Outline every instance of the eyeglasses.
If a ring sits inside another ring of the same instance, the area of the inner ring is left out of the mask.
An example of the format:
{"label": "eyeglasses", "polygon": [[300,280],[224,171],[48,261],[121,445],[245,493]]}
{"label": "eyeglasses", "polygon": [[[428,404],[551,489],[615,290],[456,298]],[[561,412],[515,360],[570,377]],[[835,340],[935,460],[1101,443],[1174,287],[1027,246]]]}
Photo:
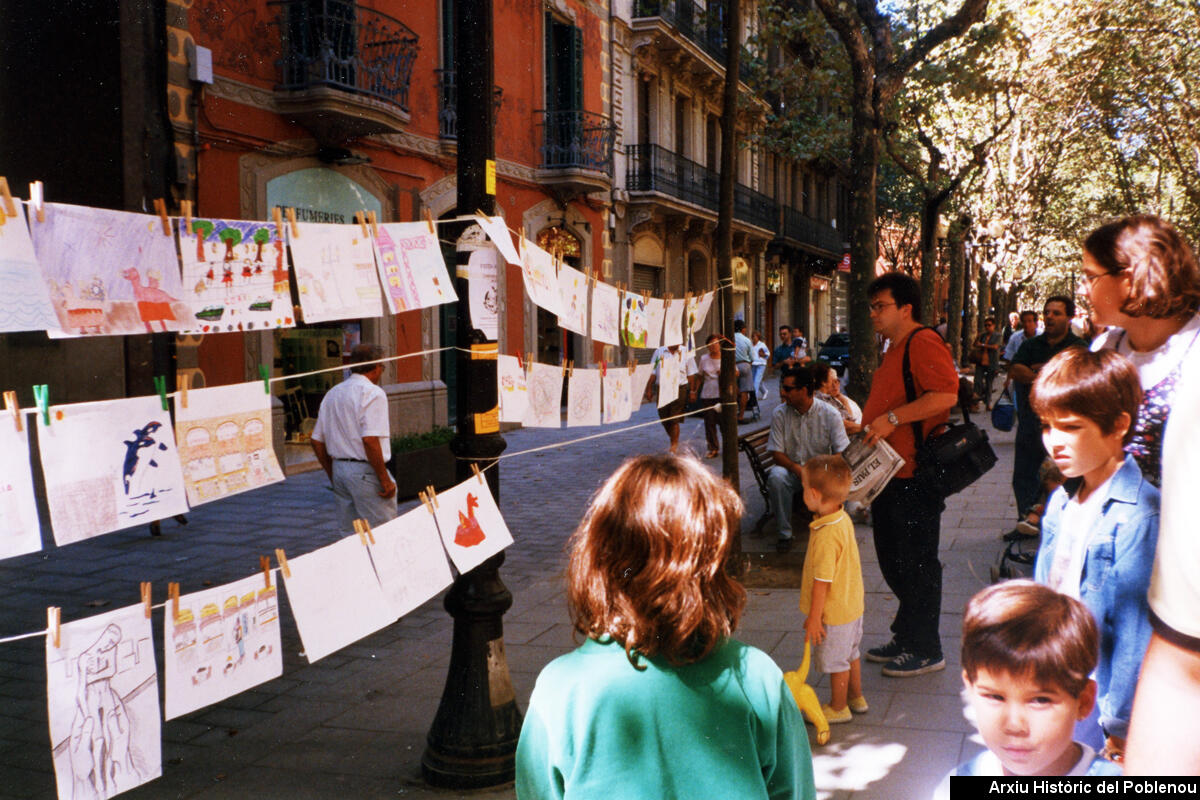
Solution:
{"label": "eyeglasses", "polygon": [[789,392],[795,390],[797,387],[793,385],[791,386],[782,385],[779,387],[781,393]]}
{"label": "eyeglasses", "polygon": [[873,302],[869,304],[869,310],[873,313],[878,313],[885,307],[898,305],[894,302],[888,301],[890,302]]}
{"label": "eyeglasses", "polygon": [[1101,278],[1110,275],[1117,275],[1124,270],[1120,270],[1116,272],[1104,272],[1097,274],[1092,274],[1085,272],[1081,272],[1080,277],[1080,287],[1085,291],[1089,290],[1094,283]]}

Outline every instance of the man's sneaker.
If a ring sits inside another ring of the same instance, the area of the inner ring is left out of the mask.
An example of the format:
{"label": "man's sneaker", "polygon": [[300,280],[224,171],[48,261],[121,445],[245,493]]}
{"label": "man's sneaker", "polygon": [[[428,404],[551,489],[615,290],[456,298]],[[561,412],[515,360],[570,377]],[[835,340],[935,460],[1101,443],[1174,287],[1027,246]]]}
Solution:
{"label": "man's sneaker", "polygon": [[902,653],[882,667],[882,674],[891,677],[910,677],[946,669],[943,656],[929,657],[922,657],[909,653]]}
{"label": "man's sneaker", "polygon": [[869,661],[879,663],[886,663],[891,661],[904,653],[904,649],[894,638],[886,644],[868,649],[863,656]]}

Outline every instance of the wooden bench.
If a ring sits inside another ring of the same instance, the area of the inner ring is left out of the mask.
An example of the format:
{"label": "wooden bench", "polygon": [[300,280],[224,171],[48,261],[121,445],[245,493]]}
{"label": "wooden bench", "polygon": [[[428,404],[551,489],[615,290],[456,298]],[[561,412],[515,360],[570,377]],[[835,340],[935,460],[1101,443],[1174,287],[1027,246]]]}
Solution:
{"label": "wooden bench", "polygon": [[756,522],[751,535],[760,536],[763,527],[772,514],[767,479],[768,470],[775,464],[772,453],[766,449],[769,436],[769,427],[764,427],[749,432],[739,437],[736,445],[746,456],[766,507],[765,511]]}

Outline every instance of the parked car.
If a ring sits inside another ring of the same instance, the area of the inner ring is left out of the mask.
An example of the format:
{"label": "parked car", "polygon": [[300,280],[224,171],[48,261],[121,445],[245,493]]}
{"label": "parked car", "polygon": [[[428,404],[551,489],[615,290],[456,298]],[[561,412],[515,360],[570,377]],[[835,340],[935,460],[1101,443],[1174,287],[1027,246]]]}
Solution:
{"label": "parked car", "polygon": [[832,366],[839,377],[844,374],[849,362],[850,337],[847,332],[832,333],[819,348],[817,358],[828,363]]}

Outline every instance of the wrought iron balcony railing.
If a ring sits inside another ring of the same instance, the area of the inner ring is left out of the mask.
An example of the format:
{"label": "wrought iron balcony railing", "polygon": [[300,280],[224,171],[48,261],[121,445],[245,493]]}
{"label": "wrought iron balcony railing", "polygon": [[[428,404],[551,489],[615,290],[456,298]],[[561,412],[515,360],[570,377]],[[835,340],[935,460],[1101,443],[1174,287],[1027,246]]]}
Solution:
{"label": "wrought iron balcony railing", "polygon": [[[439,138],[446,139],[457,139],[457,87],[454,69],[436,69],[435,73],[439,96],[438,118],[439,126]],[[497,112],[502,104],[503,96],[503,89],[495,85],[493,93],[493,102],[494,108]]]}
{"label": "wrought iron balcony railing", "polygon": [[[725,62],[727,47],[723,24],[724,4],[710,0],[707,7],[693,0],[635,0],[634,17],[660,18],[668,25],[675,28],[682,36],[690,40],[706,53],[723,66]],[[748,60],[744,52],[739,64],[739,77],[745,82],[749,77]]]}
{"label": "wrought iron balcony railing", "polygon": [[412,69],[418,50],[418,36],[400,21],[374,10],[360,7],[352,0],[276,0],[270,4],[281,7],[278,22],[281,33],[280,91],[298,91],[323,86],[373,97],[397,105],[407,113]]}
{"label": "wrought iron balcony railing", "polygon": [[779,215],[777,203],[771,198],[764,194],[740,184],[735,184],[734,193],[734,218],[758,227],[772,231],[777,231],[779,227]]}
{"label": "wrought iron balcony railing", "polygon": [[783,237],[836,253],[841,253],[843,247],[842,238],[838,231],[828,224],[807,216],[789,206],[783,206]]}
{"label": "wrought iron balcony railing", "polygon": [[543,132],[542,157],[541,168],[546,169],[583,169],[601,171],[611,174],[613,149],[615,138],[615,126],[608,118],[596,113],[577,110],[562,111],[541,111]]}

